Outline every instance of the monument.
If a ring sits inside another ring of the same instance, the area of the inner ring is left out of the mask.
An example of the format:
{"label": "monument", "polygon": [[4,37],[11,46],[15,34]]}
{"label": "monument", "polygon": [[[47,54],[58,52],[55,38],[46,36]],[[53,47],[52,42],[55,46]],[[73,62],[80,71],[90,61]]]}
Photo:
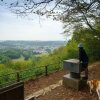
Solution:
{"label": "monument", "polygon": [[70,87],[75,89],[78,90],[82,89],[85,85],[86,87],[86,81],[88,80],[84,80],[81,76],[80,74],[83,70],[81,66],[81,62],[80,64],[78,59],[70,59],[68,60],[64,60],[63,63],[64,70],[68,70],[69,72],[69,74],[64,75],[63,78],[63,83],[65,87]]}

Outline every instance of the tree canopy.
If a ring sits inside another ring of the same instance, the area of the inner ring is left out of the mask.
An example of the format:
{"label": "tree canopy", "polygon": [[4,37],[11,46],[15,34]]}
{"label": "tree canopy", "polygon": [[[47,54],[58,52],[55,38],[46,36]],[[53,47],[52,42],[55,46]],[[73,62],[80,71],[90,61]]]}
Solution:
{"label": "tree canopy", "polygon": [[60,20],[61,20],[65,23],[66,23],[64,27],[68,27],[69,28],[70,26],[74,28],[73,29],[77,27],[75,26],[87,25],[93,32],[98,33],[100,32],[96,29],[95,29],[94,25],[96,20],[100,18],[100,0],[9,0],[9,2],[7,1],[1,0],[0,4],[2,5],[6,5],[7,6],[14,12],[21,15],[22,14],[27,14],[31,13],[32,15],[32,13],[40,15],[46,15],[48,17],[53,17],[53,19]]}

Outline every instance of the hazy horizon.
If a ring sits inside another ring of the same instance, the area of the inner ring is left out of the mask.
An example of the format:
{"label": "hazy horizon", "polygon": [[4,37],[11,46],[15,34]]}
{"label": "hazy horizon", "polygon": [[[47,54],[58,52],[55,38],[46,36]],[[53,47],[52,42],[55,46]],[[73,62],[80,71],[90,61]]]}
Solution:
{"label": "hazy horizon", "polygon": [[66,41],[64,40],[0,40],[0,42],[3,41]]}

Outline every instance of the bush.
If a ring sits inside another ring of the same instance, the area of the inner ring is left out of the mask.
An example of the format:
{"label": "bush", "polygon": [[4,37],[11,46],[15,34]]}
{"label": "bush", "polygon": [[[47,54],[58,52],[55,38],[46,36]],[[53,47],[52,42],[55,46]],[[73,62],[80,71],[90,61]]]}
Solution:
{"label": "bush", "polygon": [[[5,68],[5,66],[1,65],[0,65],[0,87],[2,87],[4,85],[5,86],[9,84],[10,83],[16,82],[16,73],[13,72],[15,71],[9,68]],[[11,73],[12,73],[12,74],[11,75]]]}
{"label": "bush", "polygon": [[35,76],[37,77],[43,75],[45,73],[44,69],[46,68],[43,67],[38,67],[40,68],[36,68],[35,71]]}

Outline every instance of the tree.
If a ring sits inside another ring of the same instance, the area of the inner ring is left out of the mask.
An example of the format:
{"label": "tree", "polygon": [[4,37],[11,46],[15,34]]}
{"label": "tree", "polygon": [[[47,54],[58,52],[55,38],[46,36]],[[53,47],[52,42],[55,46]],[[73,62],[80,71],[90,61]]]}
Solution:
{"label": "tree", "polygon": [[24,51],[23,54],[25,60],[28,60],[30,58],[31,54],[31,52],[29,51]]}
{"label": "tree", "polygon": [[[73,33],[72,40],[74,40],[78,43],[82,42],[84,45],[88,54],[90,61],[93,61],[100,60],[100,34],[94,33],[88,28],[82,27],[80,29],[76,29]],[[100,27],[99,29],[100,25],[100,20],[98,20],[97,22],[96,20],[95,27],[95,28],[99,30],[100,32]]]}
{"label": "tree", "polygon": [[[5,0],[5,6],[6,5],[10,7],[12,11],[16,13],[21,15],[26,14],[32,13],[40,15],[42,15],[46,14],[47,17],[49,17],[53,16],[53,19],[58,19],[62,20],[62,21],[67,24],[65,24],[64,28],[68,27],[67,28],[67,30],[65,29],[65,33],[66,32],[69,28],[70,27],[76,28],[77,24],[78,26],[83,25],[87,25],[93,32],[98,33],[99,33],[99,31],[95,29],[94,25],[95,21],[95,20],[100,18],[100,0],[13,0],[13,2],[6,2]],[[2,3],[3,2],[4,2],[3,0],[1,0],[1,5]]]}
{"label": "tree", "polygon": [[6,56],[2,55],[0,55],[0,65],[2,63],[6,63],[10,61],[10,58]]}

